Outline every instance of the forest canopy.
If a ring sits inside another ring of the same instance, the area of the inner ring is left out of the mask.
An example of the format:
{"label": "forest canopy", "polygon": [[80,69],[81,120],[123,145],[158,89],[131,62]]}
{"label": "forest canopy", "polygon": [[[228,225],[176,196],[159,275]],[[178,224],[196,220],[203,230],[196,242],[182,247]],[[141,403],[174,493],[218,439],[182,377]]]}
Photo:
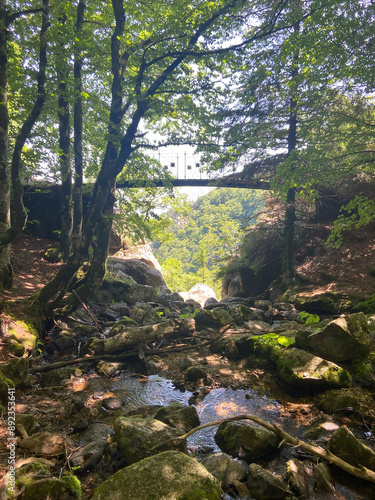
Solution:
{"label": "forest canopy", "polygon": [[[285,202],[283,265],[283,287],[293,286],[295,271],[293,251],[296,215],[295,202],[299,196],[319,196],[319,186],[331,185],[344,176],[373,175],[374,147],[374,69],[371,63],[374,39],[374,5],[364,0],[310,0],[305,2],[277,0],[168,1],[126,2],[122,0],[74,1],[20,0],[16,2],[0,0],[0,278],[1,288],[12,286],[11,241],[24,229],[27,216],[22,200],[22,184],[35,178],[52,180],[61,184],[61,249],[65,263],[50,283],[34,297],[35,304],[46,312],[62,304],[74,306],[75,294],[65,295],[77,285],[82,298],[98,289],[104,274],[108,243],[114,214],[116,180],[128,177],[146,180],[151,185],[155,177],[168,181],[168,175],[149,152],[166,145],[187,144],[196,146],[207,169],[216,169],[245,158],[244,176],[270,181],[272,190]],[[204,245],[215,236],[220,222],[213,221],[212,230],[208,230],[192,263],[196,267],[206,261]],[[94,183],[91,201],[83,218],[82,185],[89,180]],[[87,259],[90,263],[84,279],[73,285],[77,271]],[[126,207],[131,213],[134,201]]]}

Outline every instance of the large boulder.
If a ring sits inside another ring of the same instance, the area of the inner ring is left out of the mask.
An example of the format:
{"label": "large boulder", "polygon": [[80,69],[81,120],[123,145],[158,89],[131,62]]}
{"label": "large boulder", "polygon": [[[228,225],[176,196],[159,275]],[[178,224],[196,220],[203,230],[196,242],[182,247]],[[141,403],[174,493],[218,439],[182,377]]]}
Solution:
{"label": "large boulder", "polygon": [[110,272],[115,274],[120,273],[132,277],[138,284],[151,286],[159,291],[163,291],[165,292],[169,291],[165,281],[159,269],[157,269],[139,259],[124,259],[112,257],[107,258],[107,270]]}
{"label": "large boulder", "polygon": [[259,427],[244,421],[234,421],[232,422],[225,422],[219,425],[215,438],[216,442],[222,451],[234,457],[249,461],[264,455],[268,455],[276,451],[279,443],[279,439],[275,433],[262,427]]}
{"label": "large boulder", "polygon": [[157,259],[153,253],[150,244],[139,244],[137,245],[129,246],[124,249],[120,250],[113,255],[113,257],[122,259],[123,260],[132,259],[136,259],[141,261],[147,264],[151,267],[160,271],[161,271],[161,266]]}
{"label": "large boulder", "polygon": [[118,417],[115,422],[115,438],[127,464],[131,464],[158,453],[162,451],[176,449],[182,452],[186,452],[186,440],[179,440],[176,444],[172,440],[181,435],[180,431],[152,417],[141,418],[139,417]]}
{"label": "large boulder", "polygon": [[205,304],[206,300],[210,298],[215,298],[216,300],[216,295],[214,290],[212,288],[205,284],[198,283],[192,287],[188,292],[188,298],[194,300],[199,303],[202,308]]}
{"label": "large boulder", "polygon": [[153,286],[138,284],[131,276],[107,273],[102,283],[101,288],[97,294],[96,299],[98,302],[107,304],[115,302],[125,302],[129,304],[135,304],[138,302],[152,302],[156,299],[157,291]]}
{"label": "large boulder", "polygon": [[120,470],[99,486],[94,493],[93,500],[150,500],[221,500],[221,489],[219,481],[212,476],[205,468],[195,460],[177,451],[166,451],[157,455],[153,456]]}
{"label": "large boulder", "polygon": [[367,354],[370,348],[370,340],[369,329],[366,317],[363,313],[359,313],[341,317],[332,321],[322,330],[311,334],[307,336],[300,332],[296,339],[296,345],[307,349],[316,355],[328,360],[338,363],[351,360],[364,358]]}
{"label": "large boulder", "polygon": [[297,348],[292,348],[277,353],[277,368],[279,376],[289,388],[303,391],[307,391],[311,390],[316,391],[347,387],[351,387],[351,376],[346,370],[331,362]]}

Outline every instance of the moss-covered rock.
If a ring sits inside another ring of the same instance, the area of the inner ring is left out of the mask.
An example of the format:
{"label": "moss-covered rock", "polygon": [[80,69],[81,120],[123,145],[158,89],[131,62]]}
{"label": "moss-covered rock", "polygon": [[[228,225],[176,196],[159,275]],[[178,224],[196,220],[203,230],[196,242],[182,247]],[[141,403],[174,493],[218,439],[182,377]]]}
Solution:
{"label": "moss-covered rock", "polygon": [[224,308],[219,307],[211,310],[202,310],[196,314],[195,319],[197,329],[206,328],[206,327],[215,328],[220,328],[229,324],[233,323],[233,319]]}
{"label": "moss-covered rock", "polygon": [[312,390],[317,391],[338,388],[350,387],[352,382],[350,374],[344,369],[333,363],[296,348],[293,348],[277,352],[277,370],[280,377],[289,388],[304,391]]}
{"label": "moss-covered rock", "polygon": [[329,450],[340,458],[352,465],[357,467],[362,465],[374,471],[375,471],[375,452],[369,447],[359,441],[347,427],[341,427],[333,433],[328,443]]}
{"label": "moss-covered rock", "polygon": [[186,371],[186,380],[190,382],[194,382],[198,380],[203,379],[207,376],[206,371],[202,368],[198,366],[190,366]]}
{"label": "moss-covered rock", "polygon": [[5,376],[4,374],[0,372],[0,401],[5,407],[8,403],[9,395],[8,390],[15,387],[15,385],[13,381]]}
{"label": "moss-covered rock", "polygon": [[0,366],[0,370],[3,375],[7,378],[13,381],[16,388],[24,384],[29,374],[29,363],[27,359],[21,358],[14,358],[4,363]]}
{"label": "moss-covered rock", "polygon": [[276,434],[269,430],[243,421],[235,421],[231,422],[225,422],[219,425],[218,429],[215,436],[215,440],[222,451],[232,456],[246,460],[252,460],[275,452],[278,449],[279,439]]}
{"label": "moss-covered rock", "polygon": [[351,412],[358,409],[360,405],[358,400],[355,396],[354,390],[346,389],[342,389],[338,390],[330,390],[321,395],[316,398],[316,403],[317,407],[326,413],[331,414],[340,413]]}
{"label": "moss-covered rock", "polygon": [[370,348],[370,340],[369,329],[366,317],[363,313],[358,313],[337,318],[331,322],[321,330],[308,335],[299,333],[297,344],[315,354],[327,360],[339,363],[345,361],[365,358]]}
{"label": "moss-covered rock", "polygon": [[220,500],[221,493],[220,483],[200,464],[195,460],[177,451],[166,451],[157,455],[150,457],[130,466],[120,470],[99,486],[94,493],[93,500],[140,500]]}
{"label": "moss-covered rock", "polygon": [[18,497],[22,500],[49,499],[50,500],[80,500],[82,497],[81,485],[78,479],[72,475],[67,475],[59,479],[52,477],[35,480],[33,480],[24,485],[24,492]]}
{"label": "moss-covered rock", "polygon": [[111,337],[124,332],[126,331],[128,327],[138,327],[139,325],[136,321],[130,318],[131,317],[124,316],[119,321],[114,324],[109,333],[109,337]]}
{"label": "moss-covered rock", "polygon": [[173,438],[180,436],[181,432],[156,419],[149,417],[144,418],[134,417],[120,417],[116,419],[114,427],[115,431],[115,439],[128,465],[132,464],[162,451],[177,449],[178,451],[186,452],[186,440],[180,440],[174,443]]}
{"label": "moss-covered rock", "polygon": [[43,255],[43,258],[49,262],[54,263],[61,261],[62,257],[62,255],[58,248],[52,247],[46,250]]}

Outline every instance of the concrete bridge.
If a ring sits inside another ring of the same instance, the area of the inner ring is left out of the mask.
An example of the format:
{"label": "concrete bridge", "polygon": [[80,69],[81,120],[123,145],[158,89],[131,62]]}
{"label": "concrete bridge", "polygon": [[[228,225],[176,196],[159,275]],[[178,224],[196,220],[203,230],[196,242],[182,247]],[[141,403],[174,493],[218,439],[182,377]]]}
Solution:
{"label": "concrete bridge", "polygon": [[[269,190],[270,186],[270,181],[261,179],[258,175],[250,175],[244,168],[251,160],[252,156],[243,156],[240,161],[232,163],[218,170],[208,172],[203,164],[199,155],[186,151],[176,151],[168,150],[155,152],[150,158],[158,161],[161,164],[173,187],[221,187],[240,188]],[[140,188],[151,185],[158,187],[163,187],[165,183],[163,179],[157,178],[153,179],[148,176],[147,180],[137,179],[138,180],[129,179],[120,181],[116,184],[118,188]]]}

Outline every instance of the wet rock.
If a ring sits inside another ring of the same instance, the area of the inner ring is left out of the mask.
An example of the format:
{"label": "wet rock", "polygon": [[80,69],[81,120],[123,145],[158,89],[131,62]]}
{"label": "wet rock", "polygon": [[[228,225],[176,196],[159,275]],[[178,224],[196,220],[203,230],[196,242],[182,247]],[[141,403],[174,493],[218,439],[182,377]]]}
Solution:
{"label": "wet rock", "polygon": [[364,358],[368,353],[370,346],[369,328],[367,322],[366,316],[362,313],[358,313],[338,318],[332,321],[322,330],[311,334],[307,336],[301,332],[296,339],[296,344],[325,359],[338,363],[351,360]]}
{"label": "wet rock", "polygon": [[247,484],[252,496],[257,500],[269,500],[286,498],[291,492],[285,483],[279,478],[259,465],[254,463],[249,465],[249,470]]}
{"label": "wet rock", "polygon": [[375,471],[375,452],[369,447],[359,441],[347,427],[341,427],[333,433],[328,443],[329,450],[340,458],[352,465],[357,466],[362,465],[374,471]]}
{"label": "wet rock", "polygon": [[75,467],[80,467],[80,471],[82,472],[96,468],[104,454],[108,439],[114,434],[113,430],[110,427],[103,423],[93,423],[84,431],[80,435],[77,440],[77,444],[80,448],[73,453],[70,458],[70,463]]}
{"label": "wet rock", "polygon": [[18,444],[22,450],[32,454],[38,455],[55,456],[64,455],[69,448],[73,448],[73,444],[70,440],[59,434],[46,431],[38,432],[27,438],[20,440]]}
{"label": "wet rock", "polygon": [[220,328],[227,325],[233,323],[233,319],[227,312],[224,308],[215,308],[211,310],[202,310],[195,316],[196,328],[201,329],[206,327],[213,328]]}
{"label": "wet rock", "polygon": [[12,388],[16,387],[15,386],[14,382],[10,379],[8,378],[0,372],[0,399],[1,403],[5,406],[8,404],[9,396],[8,389]]}
{"label": "wet rock", "polygon": [[219,452],[205,457],[201,460],[201,464],[216,478],[220,481],[224,490],[228,490],[231,485],[234,485],[245,478],[247,474],[247,465],[246,467],[236,461],[226,453]]}
{"label": "wet rock", "polygon": [[14,358],[0,365],[0,371],[6,379],[10,379],[14,384],[15,387],[17,388],[23,385],[26,381],[29,375],[29,363],[27,359],[21,358]]}
{"label": "wet rock", "polygon": [[[128,465],[147,457],[163,451],[175,449],[186,453],[186,440],[182,440],[175,443],[170,440],[179,436],[180,432],[176,429],[169,426],[162,422],[151,417],[142,418],[134,417],[118,417],[115,422],[115,438],[124,457]],[[155,448],[163,443],[159,448]]]}
{"label": "wet rock", "polygon": [[114,397],[110,397],[108,398],[107,398],[102,401],[102,405],[105,409],[110,410],[120,409],[123,403],[121,399],[122,398]]}
{"label": "wet rock", "polygon": [[193,406],[185,406],[178,402],[172,402],[171,404],[165,407],[160,408],[155,414],[154,418],[163,422],[168,425],[177,429],[183,434],[196,427],[200,425],[200,422],[196,408]]}
{"label": "wet rock", "polygon": [[347,387],[351,387],[351,376],[346,370],[331,362],[296,348],[291,348],[277,353],[277,368],[279,376],[289,388],[294,388],[298,390],[315,390],[315,391]]}
{"label": "wet rock", "polygon": [[335,489],[332,478],[331,474],[328,468],[325,464],[321,462],[315,466],[314,471],[314,476],[316,483],[316,487],[317,491],[324,492],[335,496]]}
{"label": "wet rock", "polygon": [[220,424],[215,436],[215,440],[222,451],[232,456],[248,461],[273,453],[278,450],[279,438],[272,431],[251,424],[243,421],[234,421]]}
{"label": "wet rock", "polygon": [[190,382],[194,382],[200,379],[204,379],[206,376],[206,371],[203,369],[197,366],[192,366],[187,369],[186,374],[186,379]]}
{"label": "wet rock", "polygon": [[195,499],[220,500],[221,494],[220,483],[200,464],[195,460],[177,451],[166,451],[120,470],[99,486],[94,493],[93,500],[134,500],[136,495],[137,500],[182,500]]}
{"label": "wet rock", "polygon": [[286,465],[287,469],[286,474],[286,478],[292,490],[299,498],[304,499],[309,498],[309,494],[307,476],[305,463],[297,459],[293,459],[288,461]]}

